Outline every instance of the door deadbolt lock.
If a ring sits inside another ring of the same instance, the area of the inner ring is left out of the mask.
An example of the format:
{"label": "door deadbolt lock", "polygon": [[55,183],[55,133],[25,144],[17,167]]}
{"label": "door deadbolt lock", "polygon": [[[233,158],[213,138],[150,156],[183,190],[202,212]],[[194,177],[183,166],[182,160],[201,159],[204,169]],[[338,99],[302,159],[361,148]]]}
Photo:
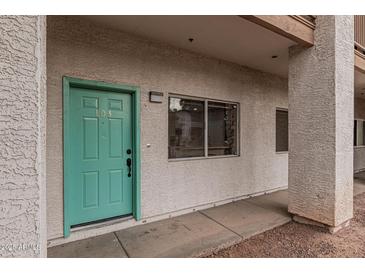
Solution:
{"label": "door deadbolt lock", "polygon": [[126,163],[128,167],[128,177],[131,177],[131,168],[132,162],[131,158],[128,158],[126,161]]}

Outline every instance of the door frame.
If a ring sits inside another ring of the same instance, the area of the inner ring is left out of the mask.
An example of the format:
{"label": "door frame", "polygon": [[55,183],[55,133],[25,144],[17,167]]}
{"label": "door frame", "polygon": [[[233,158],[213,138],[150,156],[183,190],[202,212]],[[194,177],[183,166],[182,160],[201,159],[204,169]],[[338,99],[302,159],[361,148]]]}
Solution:
{"label": "door frame", "polygon": [[70,189],[71,179],[67,172],[70,168],[71,159],[70,142],[70,93],[72,87],[79,88],[87,88],[102,91],[114,92],[128,94],[132,95],[132,114],[131,112],[132,120],[132,172],[133,176],[132,181],[132,215],[136,220],[140,220],[141,216],[140,195],[141,190],[140,181],[140,100],[140,88],[136,86],[124,85],[92,80],[87,80],[64,76],[63,79],[63,164],[64,208],[64,238],[68,237],[70,234],[71,224],[70,226],[69,203]]}

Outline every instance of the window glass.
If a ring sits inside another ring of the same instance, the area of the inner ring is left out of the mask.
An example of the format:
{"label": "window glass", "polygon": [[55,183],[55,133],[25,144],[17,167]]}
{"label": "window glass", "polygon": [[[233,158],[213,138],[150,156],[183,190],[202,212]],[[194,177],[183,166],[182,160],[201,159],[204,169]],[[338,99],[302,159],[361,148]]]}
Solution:
{"label": "window glass", "polygon": [[354,146],[357,146],[357,120],[354,120]]}
{"label": "window glass", "polygon": [[361,121],[362,123],[362,127],[361,134],[362,132],[360,139],[361,137],[361,145],[363,145],[364,147],[365,143],[365,121]]}
{"label": "window glass", "polygon": [[173,97],[169,97],[169,114],[168,118],[169,126],[169,158],[177,158],[194,157],[205,156],[204,141],[204,101]]}
{"label": "window glass", "polygon": [[288,150],[288,111],[284,110],[276,110],[276,152],[287,152]]}
{"label": "window glass", "polygon": [[364,146],[365,144],[365,122],[362,120],[355,120],[354,134],[355,138],[355,146]]}
{"label": "window glass", "polygon": [[208,104],[208,156],[229,155],[237,155],[237,104],[231,104],[227,103],[213,102],[209,101]]}

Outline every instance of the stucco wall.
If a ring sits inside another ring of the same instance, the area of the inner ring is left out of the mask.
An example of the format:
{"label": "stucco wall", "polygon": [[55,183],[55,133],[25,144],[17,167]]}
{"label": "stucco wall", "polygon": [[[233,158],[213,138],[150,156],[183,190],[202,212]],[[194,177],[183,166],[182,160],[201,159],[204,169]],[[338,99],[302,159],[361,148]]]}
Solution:
{"label": "stucco wall", "polygon": [[46,65],[45,61],[46,53],[46,21],[44,16],[0,16],[0,257],[33,257],[46,256],[46,242],[45,165],[45,146],[46,82]]}
{"label": "stucco wall", "polygon": [[[47,67],[48,71],[47,152],[48,238],[54,238],[63,236],[62,120],[62,75],[141,86],[141,124],[142,180],[141,205],[143,218],[149,217],[238,196],[287,186],[287,154],[275,154],[275,107],[287,108],[287,80],[268,74],[175,48],[162,43],[150,41],[117,31],[102,28],[76,18],[66,17],[48,17],[48,53]],[[168,162],[168,111],[167,102],[169,92],[240,102],[240,127],[241,157],[212,159]],[[164,99],[162,104],[149,103],[147,93],[151,90],[164,92]],[[148,149],[147,144],[152,144]]]}
{"label": "stucco wall", "polygon": [[[354,147],[354,171],[356,172],[365,169],[365,147],[361,146],[362,147]],[[354,110],[355,114],[355,119],[365,119],[365,99],[357,98],[355,98],[355,106]]]}
{"label": "stucco wall", "polygon": [[353,16],[317,16],[316,21],[316,29],[314,33],[315,44],[312,48],[291,47],[289,53],[289,103],[290,107],[289,126],[289,212],[304,217],[332,226],[336,226],[352,218],[353,194],[353,129],[354,107],[354,83]]}

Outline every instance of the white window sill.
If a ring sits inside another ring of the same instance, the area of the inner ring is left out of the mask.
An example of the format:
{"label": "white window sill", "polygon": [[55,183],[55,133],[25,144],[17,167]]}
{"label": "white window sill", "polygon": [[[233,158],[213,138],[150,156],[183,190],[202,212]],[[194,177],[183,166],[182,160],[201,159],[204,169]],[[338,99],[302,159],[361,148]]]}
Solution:
{"label": "white window sill", "polygon": [[172,158],[168,159],[168,162],[177,162],[184,161],[201,160],[218,159],[225,158],[229,158],[240,157],[240,155],[219,155],[219,156],[197,157],[178,158]]}

